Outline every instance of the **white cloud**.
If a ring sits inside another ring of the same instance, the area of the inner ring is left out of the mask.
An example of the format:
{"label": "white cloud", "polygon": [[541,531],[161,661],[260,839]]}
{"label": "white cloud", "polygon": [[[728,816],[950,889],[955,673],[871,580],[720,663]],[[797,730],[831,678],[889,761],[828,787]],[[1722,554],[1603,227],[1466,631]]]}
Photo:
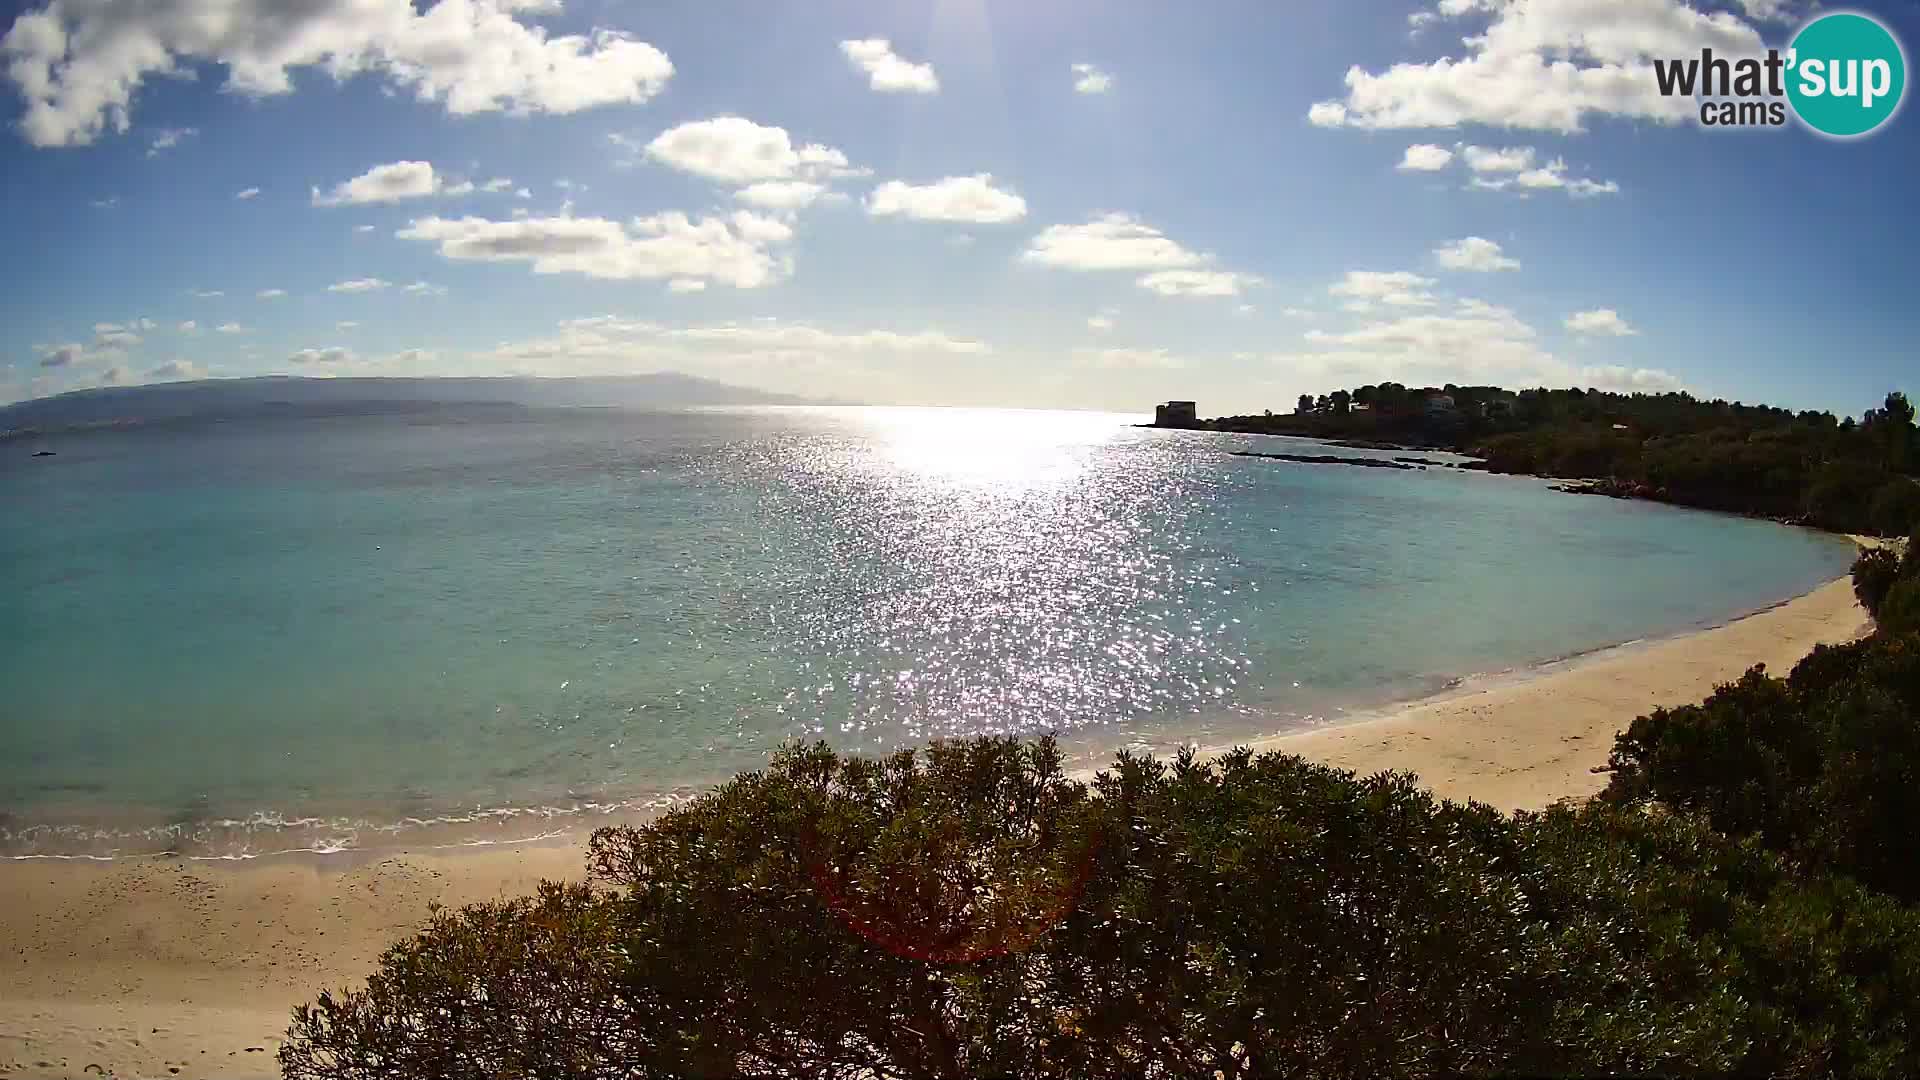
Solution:
{"label": "white cloud", "polygon": [[175,360],[160,365],[147,372],[147,377],[158,380],[184,380],[205,378],[207,373],[204,368],[189,361]]}
{"label": "white cloud", "polygon": [[327,291],[337,293],[359,293],[383,290],[389,287],[391,283],[378,278],[359,278],[338,282],[327,286]]}
{"label": "white cloud", "polygon": [[940,87],[931,63],[911,63],[896,54],[887,39],[841,40],[840,49],[855,68],[869,75],[871,89],[881,92],[935,93]]}
{"label": "white cloud", "polygon": [[39,366],[48,369],[70,367],[78,364],[89,358],[87,346],[77,343],[65,343],[56,345],[45,345],[36,347],[39,357]]}
{"label": "white cloud", "polygon": [[827,192],[826,185],[805,180],[770,180],[755,183],[735,192],[735,198],[750,205],[769,210],[795,211],[809,206]]}
{"label": "white cloud", "polygon": [[334,365],[352,362],[356,356],[351,350],[340,346],[323,348],[308,348],[299,350],[288,357],[288,362],[297,365],[309,365],[313,364]]}
{"label": "white cloud", "polygon": [[1309,331],[1304,337],[1313,350],[1273,357],[1274,364],[1297,376],[1320,382],[1363,382],[1390,379],[1413,385],[1471,381],[1514,386],[1589,386],[1602,389],[1656,391],[1680,387],[1678,376],[1655,369],[1572,365],[1541,348],[1536,331],[1509,309],[1472,299],[1460,301],[1451,312],[1416,314],[1367,324],[1346,332]]}
{"label": "white cloud", "polygon": [[1565,320],[1565,326],[1573,332],[1585,335],[1630,336],[1638,333],[1615,310],[1604,308],[1574,313]]}
{"label": "white cloud", "polygon": [[240,334],[246,332],[246,328],[235,322],[226,322],[215,327],[216,332],[227,334]]}
{"label": "white cloud", "polygon": [[219,298],[224,296],[224,292],[219,290],[194,290],[191,294],[197,298],[204,299]]}
{"label": "white cloud", "polygon": [[117,207],[120,201],[119,196],[111,196],[101,199],[91,200],[90,205],[97,209],[111,209]]}
{"label": "white cloud", "polygon": [[1144,270],[1188,268],[1204,264],[1208,257],[1188,250],[1159,231],[1125,214],[1113,213],[1079,225],[1050,225],[1037,235],[1021,258],[1042,265],[1079,270]]}
{"label": "white cloud", "polygon": [[357,233],[370,233],[375,231],[376,226],[369,224],[356,225],[354,231]]}
{"label": "white cloud", "polygon": [[1314,104],[1308,116],[1313,124],[1381,129],[1448,128],[1468,124],[1574,133],[1582,131],[1589,116],[1611,116],[1667,123],[1687,122],[1694,114],[1693,99],[1661,96],[1652,73],[1651,60],[1696,55],[1705,46],[1724,56],[1757,55],[1764,47],[1757,30],[1731,13],[1698,11],[1679,0],[1531,0],[1503,3],[1442,0],[1435,14],[1450,18],[1492,12],[1492,20],[1482,33],[1463,38],[1465,57],[1445,56],[1427,63],[1399,63],[1375,74],[1355,64],[1347,73],[1345,99]]}
{"label": "white cloud", "polygon": [[256,299],[267,300],[285,297],[287,294],[285,290],[277,288],[262,289],[256,293]]}
{"label": "white cloud", "polygon": [[981,224],[1007,223],[1025,217],[1027,204],[1017,193],[995,187],[990,174],[947,177],[929,184],[916,186],[899,181],[889,181],[876,187],[865,202],[871,216],[900,216],[916,220]]}
{"label": "white cloud", "polygon": [[1453,152],[1443,147],[1432,144],[1417,144],[1407,147],[1402,162],[1396,167],[1403,171],[1438,171],[1444,169],[1454,158]]}
{"label": "white cloud", "polygon": [[403,287],[402,291],[410,295],[427,296],[439,296],[446,295],[448,291],[446,287],[429,283],[425,281],[416,281]]}
{"label": "white cloud", "polygon": [[521,187],[514,190],[514,196],[519,199],[531,199],[531,191],[526,187]]}
{"label": "white cloud", "polygon": [[1618,365],[1600,365],[1579,368],[1577,377],[1581,386],[1626,393],[1668,393],[1684,389],[1684,385],[1677,375],[1663,370],[1643,368],[1633,369]]}
{"label": "white cloud", "polygon": [[1513,178],[1516,185],[1528,189],[1565,189],[1571,197],[1578,198],[1617,193],[1619,189],[1614,181],[1596,182],[1589,179],[1566,176],[1567,166],[1564,159],[1557,158],[1542,167],[1521,172]]}
{"label": "white cloud", "polygon": [[291,93],[296,69],[319,68],[339,81],[364,73],[456,114],[504,111],[512,113],[570,113],[602,105],[643,103],[660,91],[674,71],[665,53],[624,33],[604,29],[558,36],[518,18],[524,14],[551,14],[560,5],[539,0],[442,0],[417,9],[414,0],[231,0],[215,5],[179,3],[104,3],[93,0],[52,0],[45,8],[20,16],[0,43],[8,78],[28,103],[19,128],[34,146],[90,144],[104,131],[127,132],[136,95],[150,77],[193,77],[202,64],[224,65],[227,90],[254,97]]}
{"label": "white cloud", "polygon": [[1255,283],[1258,279],[1252,275],[1225,271],[1193,269],[1176,269],[1151,272],[1137,280],[1140,286],[1164,296],[1238,296],[1243,287]]}
{"label": "white cloud", "polygon": [[188,334],[197,333],[198,329],[197,322],[193,320],[189,320],[178,323],[176,328],[179,332]]}
{"label": "white cloud", "polygon": [[346,320],[336,322],[336,329],[342,331],[355,329],[359,327],[360,323],[356,321]]}
{"label": "white cloud", "polygon": [[1520,269],[1520,262],[1504,254],[1501,245],[1496,242],[1476,236],[1469,236],[1451,245],[1444,246],[1434,251],[1434,255],[1441,266],[1449,269],[1476,272],[1489,272],[1515,270]]}
{"label": "white cloud", "polygon": [[198,134],[198,129],[190,128],[164,128],[156,131],[150,141],[146,156],[150,158],[155,157],[164,151],[175,147],[182,141]]}
{"label": "white cloud", "polygon": [[789,270],[785,259],[776,259],[770,249],[792,237],[789,225],[744,210],[725,217],[711,216],[695,221],[676,211],[620,222],[599,218],[553,217],[500,221],[473,217],[456,219],[428,218],[414,221],[396,236],[437,243],[440,255],[451,260],[528,262],[536,273],[575,273],[603,279],[699,278],[740,288],[754,288],[776,281]]}
{"label": "white cloud", "polygon": [[1103,94],[1112,87],[1112,76],[1090,63],[1073,63],[1071,69],[1074,80],[1074,91],[1083,94]]}
{"label": "white cloud", "polygon": [[498,193],[508,191],[513,187],[512,179],[496,177],[480,185],[480,190],[489,193]]}
{"label": "white cloud", "polygon": [[441,192],[442,181],[430,163],[422,161],[399,161],[375,166],[365,173],[335,185],[330,192],[323,194],[317,186],[312,189],[312,203],[316,206],[333,206],[390,203],[412,198],[432,196]]}
{"label": "white cloud", "polygon": [[1335,103],[1324,102],[1311,105],[1308,114],[1309,122],[1315,126],[1326,127],[1337,127],[1343,125],[1348,117],[1345,106]]}
{"label": "white cloud", "polygon": [[235,199],[240,200],[249,200],[255,198],[261,193],[261,189],[257,187],[249,187],[236,193]]}
{"label": "white cloud", "polygon": [[681,294],[704,291],[708,285],[705,280],[694,278],[676,278],[669,281],[667,288],[670,293]]}
{"label": "white cloud", "polygon": [[1108,314],[1101,313],[1087,318],[1087,327],[1096,332],[1102,333],[1112,330],[1116,323]]}
{"label": "white cloud", "polygon": [[1356,310],[1367,311],[1375,303],[1401,307],[1424,307],[1436,304],[1436,297],[1426,290],[1435,283],[1432,279],[1409,272],[1348,271],[1342,280],[1330,286],[1328,291],[1333,295],[1348,298],[1360,305]]}
{"label": "white cloud", "polygon": [[1025,261],[1053,267],[1087,271],[1112,270],[1146,270],[1135,284],[1165,296],[1236,296],[1242,288],[1260,280],[1253,275],[1215,269],[1212,255],[1191,251],[1154,228],[1124,213],[1111,213],[1079,225],[1052,225],[1038,233],[1022,256]]}
{"label": "white cloud", "polygon": [[867,174],[867,170],[850,167],[844,152],[817,143],[796,147],[784,128],[761,125],[741,117],[727,116],[677,125],[646,143],[644,154],[652,160],[718,183],[741,186],[767,181],[792,180],[818,180]]}
{"label": "white cloud", "polygon": [[1468,145],[1462,149],[1461,154],[1468,167],[1476,173],[1496,173],[1517,172],[1532,168],[1536,152],[1533,147],[1488,148],[1475,145]]}

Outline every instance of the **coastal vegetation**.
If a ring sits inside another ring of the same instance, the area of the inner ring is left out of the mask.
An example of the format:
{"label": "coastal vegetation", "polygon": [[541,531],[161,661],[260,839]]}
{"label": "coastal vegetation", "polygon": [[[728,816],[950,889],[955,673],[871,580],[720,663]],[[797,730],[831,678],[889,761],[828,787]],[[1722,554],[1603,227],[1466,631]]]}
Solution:
{"label": "coastal vegetation", "polygon": [[1803,411],[1696,398],[1687,393],[1625,394],[1576,389],[1514,391],[1486,385],[1412,389],[1390,382],[1299,399],[1294,413],[1223,417],[1198,423],[1212,430],[1297,436],[1445,449],[1481,457],[1488,471],[1596,481],[1591,491],[1757,515],[1844,532],[1904,536],[1920,524],[1920,433],[1916,432],[1914,406],[1897,391],[1856,420],[1820,411]]}
{"label": "coastal vegetation", "polygon": [[1674,1073],[1886,1077],[1920,1074],[1920,879],[1907,834],[1920,802],[1920,634],[1903,605],[1920,590],[1920,555],[1867,554],[1855,583],[1880,628],[1862,642],[1814,651],[1783,680],[1757,669],[1698,705],[1654,711],[1619,736],[1602,798],[1514,816],[1434,799],[1405,773],[1362,777],[1276,753],[1156,761],[1124,754],[1087,783],[1068,776],[1051,740],[971,739],[870,759],[802,745],[647,825],[599,830],[589,848],[590,885],[548,885],[532,898],[436,912],[428,929],[390,949],[367,984],[299,1008],[279,1062],[297,1080],[457,1076],[1038,1077]]}

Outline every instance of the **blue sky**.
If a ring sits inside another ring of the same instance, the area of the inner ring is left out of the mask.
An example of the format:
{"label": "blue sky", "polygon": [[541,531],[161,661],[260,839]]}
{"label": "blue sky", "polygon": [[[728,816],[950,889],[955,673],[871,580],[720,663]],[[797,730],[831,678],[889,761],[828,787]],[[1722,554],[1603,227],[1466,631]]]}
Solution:
{"label": "blue sky", "polygon": [[[1669,0],[1443,0],[1396,3],[1040,4],[991,0],[806,4],[495,0],[317,0],[291,21],[269,0],[166,6],[57,1],[7,12],[0,143],[0,402],[104,383],[255,374],[571,374],[676,370],[778,390],[884,402],[1142,409],[1158,398],[1197,397],[1204,413],[1287,408],[1297,394],[1386,379],[1667,389],[1857,413],[1916,372],[1912,186],[1920,152],[1910,109],[1870,138],[1836,143],[1799,128],[1712,133],[1654,90],[1649,59],[1784,44],[1808,13],[1782,0],[1690,8]],[[1911,5],[1864,4],[1908,42],[1920,39]]]}

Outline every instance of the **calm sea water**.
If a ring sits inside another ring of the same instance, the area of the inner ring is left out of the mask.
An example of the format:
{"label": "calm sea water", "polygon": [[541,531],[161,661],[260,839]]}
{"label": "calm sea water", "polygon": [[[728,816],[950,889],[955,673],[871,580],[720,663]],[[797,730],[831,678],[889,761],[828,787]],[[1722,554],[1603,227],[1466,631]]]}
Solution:
{"label": "calm sea water", "polygon": [[1210,741],[1315,722],[1465,678],[1721,620],[1794,595],[1843,572],[1851,551],[1837,539],[1759,522],[1547,491],[1542,482],[1439,470],[1399,473],[1232,458],[1230,448],[1287,449],[1287,441],[1139,430],[1130,417],[1069,413],[911,409],[772,409],[655,414],[593,410],[228,423],[67,437],[43,460],[16,443],[0,453],[0,852],[11,855],[247,854],[528,837],[689,795],[801,737],[872,751],[975,732],[1061,733],[1077,752]]}

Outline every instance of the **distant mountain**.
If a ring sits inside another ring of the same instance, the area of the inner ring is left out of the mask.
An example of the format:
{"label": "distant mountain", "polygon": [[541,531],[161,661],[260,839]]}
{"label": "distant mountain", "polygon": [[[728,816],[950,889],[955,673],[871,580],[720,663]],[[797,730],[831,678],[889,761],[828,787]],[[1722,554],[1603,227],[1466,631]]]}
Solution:
{"label": "distant mountain", "polygon": [[730,405],[826,404],[830,402],[745,388],[674,372],[639,375],[568,378],[493,377],[483,378],[313,378],[282,376],[205,380],[79,390],[0,407],[0,433],[25,430],[49,431],[82,426],[149,422],[194,417],[235,417],[265,415],[314,415],[374,411],[418,411],[446,405],[655,408]]}

